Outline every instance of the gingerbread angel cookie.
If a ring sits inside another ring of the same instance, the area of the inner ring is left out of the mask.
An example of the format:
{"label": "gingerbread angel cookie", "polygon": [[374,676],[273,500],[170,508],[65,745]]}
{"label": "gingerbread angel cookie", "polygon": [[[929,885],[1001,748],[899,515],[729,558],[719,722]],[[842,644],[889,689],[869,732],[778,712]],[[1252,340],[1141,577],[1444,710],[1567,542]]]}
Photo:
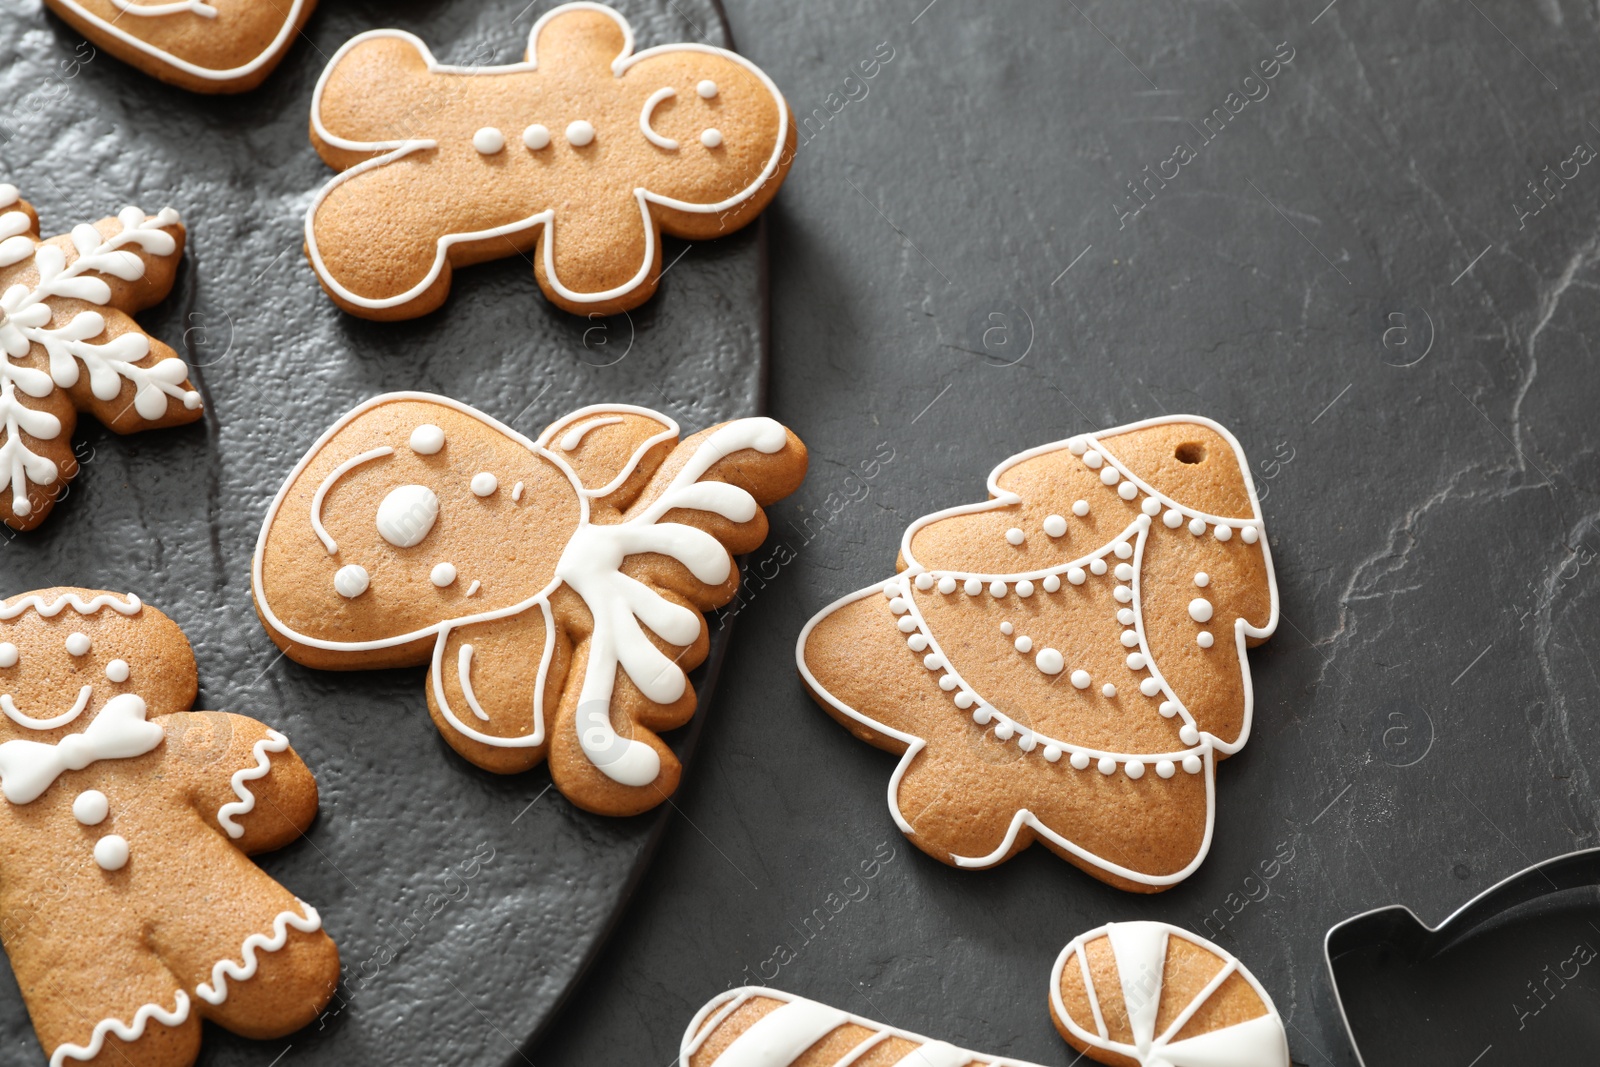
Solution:
{"label": "gingerbread angel cookie", "polygon": [[1201,863],[1212,839],[1214,762],[1242,748],[1249,734],[1253,700],[1245,649],[1273,633],[1279,615],[1276,587],[1260,510],[1242,450],[1227,429],[1205,418],[1173,415],[1047,445],[1011,457],[989,475],[990,500],[925,516],[903,535],[897,577],[836,601],[806,624],[796,648],[800,674],[819,704],[861,739],[903,756],[888,785],[891,814],[912,843],[947,863],[966,868],[992,867],[1036,840],[1094,876],[1124,889],[1153,893],[1183,880]]}
{"label": "gingerbread angel cookie", "polygon": [[98,47],[159,80],[199,93],[217,94],[245,92],[258,86],[276,67],[315,8],[316,0],[46,0],[47,5],[60,17]]}
{"label": "gingerbread angel cookie", "polygon": [[660,233],[701,240],[733,232],[752,220],[776,194],[792,159],[796,133],[785,101],[767,74],[735,53],[698,43],[664,45],[635,53],[632,30],[622,15],[600,3],[565,3],[542,16],[530,30],[526,62],[498,67],[441,65],[419,38],[398,30],[373,30],[353,38],[333,57],[317,85],[311,112],[312,142],[327,164],[342,172],[315,197],[306,219],[306,252],[324,288],[341,308],[368,319],[393,320],[417,317],[438,308],[449,291],[453,268],[530,252],[538,282],[550,300],[576,314],[606,315],[634,307],[653,295],[661,272]]}
{"label": "gingerbread angel cookie", "polygon": [[152,217],[135,207],[124,208],[116,217],[74,227],[69,235],[41,240],[38,216],[14,186],[0,184],[0,519],[13,529],[28,530],[43,522],[78,471],[71,440],[78,413],[88,413],[119,434],[192,422],[201,417],[201,398],[188,380],[188,369],[169,347],[145,334],[131,316],[163,299],[172,286],[186,233],[177,213],[168,207]]}
{"label": "gingerbread angel cookie", "polygon": [[197,691],[196,666],[188,642],[171,619],[129,595],[74,589],[52,589],[11,597],[0,605],[0,937],[51,1067],[80,1061],[146,1067],[184,1067],[198,1056],[203,1018],[250,1038],[280,1037],[312,1021],[329,1000],[339,976],[338,954],[313,907],[298,900],[247,858],[286,845],[307,830],[317,810],[317,784],[283,735],[248,717],[218,712],[188,713]]}
{"label": "gingerbread angel cookie", "polygon": [[1215,945],[1177,927],[1154,921],[1109,923],[1076,938],[1061,952],[1052,971],[1049,1000],[1052,1019],[1065,1040],[1094,1061],[1118,1067],[1291,1067],[1283,1021],[1266,990],[1239,961]]}
{"label": "gingerbread angel cookie", "polygon": [[768,532],[763,508],[794,491],[804,475],[808,456],[800,440],[771,418],[745,418],[703,431],[680,443],[677,423],[649,409],[623,405],[594,405],[560,419],[534,441],[462,403],[421,392],[377,396],[346,415],[322,436],[293,470],[267,512],[253,561],[255,606],[274,641],[299,663],[327,670],[430,664],[426,700],[435,724],[455,751],[486,770],[514,774],[549,759],[553,782],[573,803],[597,814],[632,815],[660,804],[675,790],[682,767],[657,732],[685,724],[697,700],[685,674],[708,654],[705,613],[732,600],[740,576],[731,556],[757,548]]}

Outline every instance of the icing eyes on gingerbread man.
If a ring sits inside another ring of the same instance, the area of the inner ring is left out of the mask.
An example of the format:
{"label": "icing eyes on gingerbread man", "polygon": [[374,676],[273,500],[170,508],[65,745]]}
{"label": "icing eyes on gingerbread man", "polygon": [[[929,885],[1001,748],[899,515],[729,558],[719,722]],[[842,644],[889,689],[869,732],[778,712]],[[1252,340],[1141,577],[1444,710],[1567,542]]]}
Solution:
{"label": "icing eyes on gingerbread man", "polygon": [[333,426],[292,471],[264,521],[254,563],[255,603],[272,639],[295,661],[325,670],[430,664],[426,699],[435,723],[454,750],[481,767],[502,773],[520,772],[548,759],[555,785],[580,807],[602,814],[632,814],[657,806],[675,790],[682,766],[657,732],[681,726],[693,715],[697,699],[686,674],[704,659],[710,646],[703,613],[731,601],[740,580],[732,556],[758,547],[768,530],[762,508],[792,492],[806,472],[806,449],[784,426],[765,418],[739,419],[680,441],[677,424],[656,412],[627,405],[591,406],[559,420],[534,442],[458,401],[417,392],[375,397]]}
{"label": "icing eyes on gingerbread man", "polygon": [[660,233],[700,240],[732,232],[753,219],[775,195],[791,163],[796,134],[784,99],[764,72],[733,52],[698,44],[666,45],[635,53],[631,28],[620,13],[597,3],[569,3],[546,13],[530,32],[526,63],[500,66],[443,66],[415,36],[395,30],[375,30],[352,39],[333,57],[318,84],[312,107],[312,142],[328,164],[344,172],[322,190],[307,213],[306,252],[326,291],[346,311],[372,319],[405,319],[425,314],[444,302],[455,267],[516,254],[531,255],[539,283],[550,301],[579,314],[612,314],[640,304],[653,294],[661,272]]}
{"label": "icing eyes on gingerbread man", "polygon": [[1173,416],[1059,442],[1013,456],[989,476],[990,500],[923,517],[905,531],[897,577],[842,599],[810,620],[796,648],[801,677],[822,707],[862,739],[904,756],[891,791],[891,813],[914,844],[951,865],[973,868],[997,865],[1036,839],[1096,877],[1125,889],[1154,893],[1188,877],[1210,849],[1213,763],[1239,750],[1248,738],[1253,702],[1245,649],[1272,634],[1278,619],[1277,592],[1261,516],[1241,448],[1224,427],[1196,416]]}
{"label": "icing eyes on gingerbread man", "polygon": [[279,1036],[304,1026],[327,1004],[339,975],[338,954],[315,909],[299,901],[247,858],[288,844],[308,828],[318,808],[316,782],[283,735],[247,717],[217,712],[189,713],[198,682],[188,641],[170,619],[133,596],[77,589],[49,589],[0,602],[0,936],[51,1067],[82,1061],[187,1065],[197,1056],[204,1018],[249,1037]]}

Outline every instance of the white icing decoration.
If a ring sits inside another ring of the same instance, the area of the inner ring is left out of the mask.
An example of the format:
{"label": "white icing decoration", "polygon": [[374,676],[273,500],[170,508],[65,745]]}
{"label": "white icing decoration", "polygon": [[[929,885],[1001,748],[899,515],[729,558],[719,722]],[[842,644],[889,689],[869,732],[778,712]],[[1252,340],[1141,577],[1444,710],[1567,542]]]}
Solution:
{"label": "white icing decoration", "polygon": [[524,483],[518,480],[514,486],[511,494],[513,502],[520,502],[524,492]]}
{"label": "white icing decoration", "polygon": [[1215,538],[1220,542],[1226,542],[1230,540],[1233,532],[1231,527],[1224,525],[1220,525],[1215,528],[1214,533]]}
{"label": "white icing decoration", "polygon": [[[151,255],[169,256],[177,249],[176,239],[163,228],[179,224],[179,214],[168,207],[149,219],[135,206],[118,212],[119,231],[106,238],[94,225],[81,224],[70,231],[76,257],[70,264],[59,245],[32,243],[30,219],[19,211],[0,215],[0,269],[31,260],[39,279],[31,287],[18,283],[0,293],[0,426],[6,437],[0,448],[0,489],[13,488],[12,511],[23,518],[32,512],[28,485],[53,486],[61,477],[56,462],[29,449],[22,436],[54,441],[63,427],[54,413],[24,406],[17,393],[39,400],[78,384],[81,364],[88,372],[90,393],[102,402],[117,399],[126,381],[134,387],[132,410],[148,422],[166,415],[169,396],[190,409],[200,406],[199,393],[181,388],[189,372],[183,361],[172,356],[149,366],[135,366],[151,353],[150,338],[135,329],[95,344],[108,330],[107,317],[98,311],[51,304],[52,298],[102,306],[110,304],[113,290],[101,274],[132,283],[146,272],[145,262],[129,248],[134,246]],[[26,359],[36,346],[47,356],[48,370],[12,362]]]}
{"label": "white icing decoration", "polygon": [[566,128],[565,135],[569,144],[575,147],[586,147],[595,140],[595,129],[592,124],[582,119],[571,122]]}
{"label": "white icing decoration", "polygon": [[625,421],[623,417],[614,415],[582,421],[570,429],[560,438],[559,447],[564,452],[574,451],[588,433],[595,429],[609,425],[621,424]]}
{"label": "white icing decoration", "polygon": [[1147,515],[1154,517],[1160,513],[1162,509],[1160,501],[1153,497],[1146,497],[1141,505],[1141,510]]}
{"label": "white icing decoration", "polygon": [[[707,204],[691,203],[638,187],[632,192],[642,219],[645,242],[644,259],[634,277],[613,289],[593,292],[574,292],[560,281],[554,264],[554,241],[543,240],[544,275],[551,289],[564,300],[575,303],[606,303],[627,295],[656,275],[660,249],[650,205],[705,216],[722,215],[758,194],[775,174],[787,152],[790,112],[778,87],[764,71],[739,54],[709,45],[686,43],[662,45],[635,53],[633,29],[621,14],[600,4],[564,4],[549,10],[536,21],[530,31],[526,62],[504,66],[450,66],[439,63],[421,39],[407,32],[390,29],[370,30],[347,41],[328,63],[315,88],[311,110],[311,125],[318,139],[334,148],[361,153],[383,153],[339,174],[319,191],[306,212],[305,234],[307,254],[323,283],[342,301],[374,310],[405,305],[433,286],[445,267],[451,245],[517,234],[552,223],[556,212],[548,207],[512,223],[477,232],[448,234],[439,239],[433,267],[408,291],[391,297],[373,299],[354,293],[330,275],[315,239],[314,224],[318,210],[336,188],[372,169],[385,166],[414,153],[438,148],[438,141],[425,138],[401,138],[384,141],[355,141],[335,135],[322,121],[322,101],[331,73],[349,51],[374,38],[400,39],[411,44],[423,58],[429,73],[499,76],[538,69],[536,42],[548,20],[576,7],[612,17],[623,37],[623,48],[611,64],[612,75],[620,79],[634,64],[658,54],[693,53],[717,56],[746,70],[768,94],[778,118],[771,151],[761,172],[742,190],[719,202]],[[76,7],[78,0],[61,0]],[[294,0],[297,9],[305,0]]]}
{"label": "white icing decoration", "polygon": [[1102,685],[1102,695],[1107,698],[1114,698],[1117,694],[1117,689],[1115,685],[1109,682]]}
{"label": "white icing decoration", "polygon": [[325,477],[314,494],[310,506],[310,521],[313,529],[331,556],[338,552],[337,544],[325,529],[321,519],[321,510],[327,494],[344,475],[356,467],[372,460],[393,455],[394,449],[388,446],[381,446],[350,458],[339,464]]}
{"label": "white icing decoration", "polygon": [[65,643],[65,647],[68,653],[75,657],[82,657],[90,651],[91,641],[88,635],[80,631],[76,631],[68,635]]}
{"label": "white icing decoration", "polygon": [[474,475],[471,480],[470,487],[473,494],[481,498],[489,496],[496,492],[498,485],[498,479],[494,474],[484,471]]}
{"label": "white icing decoration", "polygon": [[1197,517],[1191,519],[1188,525],[1188,529],[1192,535],[1199,536],[1204,534],[1206,527],[1204,519]]}
{"label": "white icing decoration", "polygon": [[54,729],[74,721],[86,708],[92,692],[92,685],[82,686],[74,703],[67,711],[51,718],[41,719],[29,717],[18,709],[10,693],[0,694],[0,708],[11,720],[24,727],[35,730],[45,730]]}
{"label": "white icing decoration", "polygon": [[1070,679],[1075,688],[1082,690],[1087,688],[1091,683],[1092,680],[1090,674],[1081,668],[1073,671]]}
{"label": "white icing decoration", "polygon": [[447,562],[441,562],[433,567],[430,573],[430,580],[435,587],[444,588],[454,583],[457,577],[457,569],[454,564]]}
{"label": "white icing decoration", "polygon": [[130,849],[127,840],[120,835],[111,834],[99,839],[94,845],[93,855],[96,862],[103,870],[114,871],[122,869],[129,861]]}
{"label": "white icing decoration", "polygon": [[142,17],[157,17],[183,13],[190,13],[210,19],[215,19],[218,14],[217,9],[203,0],[175,0],[171,2],[147,4],[143,5],[133,3],[129,0],[110,0],[122,13]]}
{"label": "white icing decoration", "polygon": [[410,434],[408,442],[409,446],[414,452],[424,455],[433,455],[438,453],[444,446],[446,439],[444,431],[437,425],[425,423],[418,426]]}
{"label": "white icing decoration", "polygon": [[131,1025],[114,1018],[103,1019],[94,1026],[91,1039],[87,1045],[62,1044],[51,1054],[50,1067],[63,1067],[66,1060],[87,1061],[97,1059],[104,1046],[107,1033],[126,1043],[131,1043],[141,1039],[151,1019],[167,1027],[178,1027],[188,1020],[191,999],[183,990],[176,990],[173,1010],[169,1011],[159,1004],[145,1004],[136,1011]]}
{"label": "white icing decoration", "polygon": [[258,740],[252,748],[254,764],[236,771],[231,777],[230,784],[238,800],[229,802],[221,806],[216,813],[217,820],[229,837],[236,840],[243,836],[244,830],[236,821],[236,817],[245,815],[254,810],[256,798],[246,783],[263,778],[270,770],[270,754],[282,753],[290,747],[286,736],[277,731],[269,729],[264,737]]}
{"label": "white icing decoration", "polygon": [[522,136],[524,145],[530,150],[537,151],[547,148],[551,141],[550,131],[544,125],[535,123],[525,129]]}
{"label": "white icing decoration", "polygon": [[0,668],[9,668],[15,666],[19,659],[19,650],[15,644],[8,642],[0,643]]}
{"label": "white icing decoration", "polygon": [[674,151],[680,147],[678,141],[660,134],[652,128],[651,122],[654,109],[662,102],[676,96],[676,91],[668,86],[654,91],[644,102],[638,121],[640,130],[644,137],[653,144],[665,150]]}
{"label": "white icing decoration", "polygon": [[1202,648],[1208,649],[1212,647],[1214,643],[1214,636],[1208,631],[1201,631],[1196,638],[1198,646]]}
{"label": "white icing decoration", "polygon": [[130,675],[130,669],[128,663],[121,659],[114,659],[106,665],[105,673],[108,680],[114,683],[126,682]]}
{"label": "white icing decoration", "polygon": [[506,144],[504,135],[499,129],[492,127],[484,127],[475,132],[472,139],[472,144],[476,151],[486,156],[494,155],[502,152]]}
{"label": "white icing decoration", "polygon": [[82,0],[59,0],[64,7],[102,32],[116,39],[129,48],[142,53],[194,78],[219,83],[246,81],[282,54],[299,29],[301,22],[300,16],[307,0],[292,0],[278,31],[265,48],[242,65],[227,69],[205,67],[185,59],[143,39],[115,24],[119,18],[108,20],[83,5]]}
{"label": "white icing decoration", "polygon": [[475,695],[470,678],[472,657],[474,652],[474,646],[469,643],[461,646],[458,658],[458,682],[471,710],[480,720],[488,722],[489,716],[481,706]]}
{"label": "white icing decoration", "polygon": [[1202,571],[1196,573],[1193,580],[1195,586],[1203,588],[1209,585],[1210,580],[1209,576],[1206,572]]}
{"label": "white icing decoration", "polygon": [[723,145],[723,137],[719,130],[715,128],[708,128],[701,133],[700,137],[700,141],[703,146],[709,149],[714,149]]}
{"label": "white icing decoration", "polygon": [[363,566],[351,564],[340,568],[334,579],[335,590],[345,599],[352,599],[363,594],[370,587],[370,576]]}
{"label": "white icing decoration", "polygon": [[1206,623],[1213,617],[1213,605],[1205,598],[1201,597],[1192,599],[1188,606],[1188,614],[1196,623]]}
{"label": "white icing decoration", "polygon": [[703,99],[714,99],[718,94],[718,85],[713,81],[708,79],[699,81],[696,88],[697,94]]}
{"label": "white icing decoration", "polygon": [[0,604],[0,621],[8,621],[16,618],[28,610],[35,610],[41,617],[52,618],[69,606],[81,615],[92,615],[108,607],[120,614],[132,617],[142,610],[142,601],[134,594],[127,594],[125,601],[111,594],[99,594],[86,602],[75,593],[65,593],[47,603],[37,594],[29,595],[9,604]]}
{"label": "white icing decoration", "polygon": [[409,484],[392,489],[380,504],[376,516],[376,525],[380,534],[389,544],[402,548],[413,547],[425,539],[435,524],[439,509],[439,502],[435,493],[425,485]]}
{"label": "white icing decoration", "polygon": [[1053,514],[1046,517],[1043,523],[1044,533],[1053,538],[1059,538],[1065,535],[1067,528],[1066,519],[1060,515]]}
{"label": "white icing decoration", "polygon": [[470,584],[465,595],[465,596],[470,597],[474,596],[479,590],[481,587],[481,581],[475,579]]}
{"label": "white icing decoration", "polygon": [[1132,482],[1122,482],[1118,487],[1118,495],[1123,499],[1129,501],[1133,500],[1138,494],[1137,488]]}
{"label": "white icing decoration", "polygon": [[1086,517],[1089,512],[1089,505],[1086,500],[1080,499],[1074,502],[1072,509],[1075,516],[1080,517]]}
{"label": "white icing decoration", "polygon": [[1025,535],[1021,528],[1014,527],[1007,530],[1005,537],[1007,542],[1013,546],[1020,546],[1024,543]]}
{"label": "white icing decoration", "polygon": [[[1273,1002],[1256,978],[1235,958],[1217,946],[1175,926],[1157,922],[1139,921],[1108,924],[1074,938],[1060,953],[1051,972],[1050,1002],[1055,1016],[1079,1042],[1093,1050],[1125,1057],[1144,1067],[1290,1067],[1285,1025]],[[1177,937],[1205,950],[1223,964],[1194,997],[1178,1011],[1160,1034],[1155,1029],[1162,1004],[1168,939]],[[1177,1035],[1225,982],[1236,975],[1248,983],[1266,1010],[1261,1016],[1178,1040]],[[1087,961],[1086,946],[1104,936],[1110,940],[1132,1043],[1110,1039],[1099,997]],[[1088,1030],[1069,1014],[1061,995],[1063,975],[1069,959],[1076,958],[1096,1029]],[[1171,764],[1157,765],[1158,776],[1171,778]]]}
{"label": "white icing decoration", "polygon": [[1036,665],[1041,672],[1052,676],[1060,674],[1064,668],[1064,660],[1062,654],[1054,648],[1045,648],[1039,652],[1035,659]]}
{"label": "white icing decoration", "polygon": [[210,982],[198,985],[194,991],[201,999],[215,1006],[227,1000],[229,980],[247,981],[254,977],[259,967],[258,952],[278,952],[286,945],[290,928],[309,934],[321,929],[320,915],[313,906],[297,900],[303,911],[303,916],[292,911],[281,912],[273,920],[273,935],[252,934],[242,943],[239,964],[225,958],[213,966]]}
{"label": "white icing decoration", "polygon": [[146,705],[143,699],[133,694],[121,694],[108,701],[83,732],[69,735],[54,743],[16,739],[0,744],[0,791],[11,804],[26,804],[32,802],[54,783],[58,776],[68,770],[80,770],[97,761],[134,758],[152,750],[161,743],[165,733],[160,725],[145,721]]}
{"label": "white icing decoration", "polygon": [[1016,638],[1014,642],[1014,646],[1019,653],[1027,653],[1031,651],[1032,647],[1032,639],[1025,635]]}
{"label": "white icing decoration", "polygon": [[91,789],[80,793],[74,800],[72,808],[75,819],[81,824],[87,826],[99,825],[109,815],[109,800],[103,792]]}

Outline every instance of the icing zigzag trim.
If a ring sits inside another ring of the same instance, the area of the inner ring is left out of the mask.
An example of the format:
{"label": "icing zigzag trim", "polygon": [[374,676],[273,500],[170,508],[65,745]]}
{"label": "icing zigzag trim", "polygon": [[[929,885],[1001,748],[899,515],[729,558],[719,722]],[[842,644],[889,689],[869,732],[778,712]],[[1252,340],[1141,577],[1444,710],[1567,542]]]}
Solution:
{"label": "icing zigzag trim", "polygon": [[246,981],[254,977],[258,968],[258,949],[273,952],[281,950],[287,943],[289,926],[304,933],[313,933],[321,928],[320,916],[315,908],[297,900],[304,912],[304,917],[291,911],[282,912],[273,921],[273,934],[270,938],[260,933],[250,935],[242,944],[240,964],[224,958],[213,966],[211,983],[202,983],[196,987],[195,994],[213,1006],[224,1003],[228,993],[227,982],[229,978],[239,981]]}
{"label": "icing zigzag trim", "polygon": [[189,996],[180,989],[175,992],[175,1006],[170,1012],[158,1003],[148,1003],[136,1011],[131,1026],[115,1018],[108,1018],[96,1024],[90,1042],[86,1045],[65,1044],[58,1046],[51,1056],[50,1067],[61,1067],[67,1058],[83,1061],[95,1059],[102,1051],[107,1033],[111,1033],[121,1041],[129,1043],[140,1040],[151,1018],[168,1027],[180,1026],[188,1019],[190,1004]]}
{"label": "icing zigzag trim", "polygon": [[47,619],[58,615],[64,607],[70,605],[81,615],[91,615],[106,607],[110,607],[119,613],[129,617],[140,612],[143,604],[137,595],[129,593],[125,602],[110,594],[100,594],[86,602],[75,593],[65,593],[47,604],[38,594],[28,596],[10,605],[0,604],[0,620],[14,619],[30,608]]}
{"label": "icing zigzag trim", "polygon": [[254,809],[256,802],[255,796],[245,783],[264,777],[270,771],[270,758],[267,753],[280,753],[288,749],[289,743],[286,736],[275,730],[269,729],[266,736],[254,744],[253,753],[256,762],[255,766],[241,769],[232,776],[231,785],[239,800],[226,803],[217,810],[217,820],[231,839],[237,839],[243,836],[245,830],[235,822],[235,816],[245,815]]}

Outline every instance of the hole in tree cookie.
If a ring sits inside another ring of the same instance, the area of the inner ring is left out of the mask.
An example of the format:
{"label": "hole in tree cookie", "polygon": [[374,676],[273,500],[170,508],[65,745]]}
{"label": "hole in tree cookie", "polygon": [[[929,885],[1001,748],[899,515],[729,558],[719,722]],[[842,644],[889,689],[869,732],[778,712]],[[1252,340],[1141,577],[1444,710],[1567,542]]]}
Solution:
{"label": "hole in tree cookie", "polygon": [[1180,462],[1186,464],[1198,464],[1204,461],[1206,457],[1206,449],[1203,444],[1196,442],[1185,442],[1178,445],[1174,451],[1174,457]]}

